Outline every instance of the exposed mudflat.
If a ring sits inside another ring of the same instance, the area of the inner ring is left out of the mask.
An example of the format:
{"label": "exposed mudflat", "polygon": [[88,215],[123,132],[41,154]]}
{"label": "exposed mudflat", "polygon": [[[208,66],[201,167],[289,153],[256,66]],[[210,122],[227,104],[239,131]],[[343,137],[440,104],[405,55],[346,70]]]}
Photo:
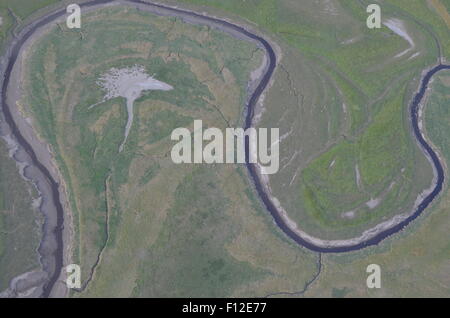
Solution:
{"label": "exposed mudflat", "polygon": [[[2,91],[3,100],[9,107],[9,113],[15,124],[14,126],[7,124],[8,120],[2,116],[2,122],[0,126],[0,134],[7,142],[11,157],[15,160],[23,177],[34,185],[39,195],[37,202],[44,219],[41,244],[38,249],[42,271],[34,271],[32,275],[21,275],[19,280],[12,279],[9,290],[5,291],[4,296],[19,295],[34,295],[38,292],[42,294],[45,286],[58,268],[57,261],[54,256],[58,248],[58,239],[54,234],[55,228],[61,227],[61,220],[58,216],[59,203],[64,205],[68,212],[68,206],[62,179],[52,157],[52,152],[49,146],[38,137],[30,119],[24,116],[18,104],[22,94],[22,82],[23,69],[22,62],[35,38],[29,38],[23,42],[22,47],[16,56],[18,62],[14,63],[10,71],[8,84],[6,92]],[[67,226],[64,236],[64,240],[68,240],[70,226]],[[57,182],[59,190],[55,192],[52,182]],[[40,279],[33,279],[38,272]],[[26,27],[22,34],[30,30]],[[29,278],[31,283],[24,283]],[[42,29],[35,33],[39,35]],[[20,137],[16,132],[20,131]],[[22,283],[17,285],[18,280]],[[32,145],[32,149],[28,145]]]}
{"label": "exposed mudflat", "polygon": [[401,20],[393,18],[394,19],[389,19],[384,22],[384,26],[385,25],[392,31],[396,34],[401,37],[409,43],[410,47],[407,49],[397,54],[394,58],[397,58],[402,56],[413,50],[415,47],[415,43],[409,33],[405,25]]}
{"label": "exposed mudflat", "polygon": [[[97,82],[97,83],[106,93],[106,94],[102,101],[103,102],[116,97],[122,97],[126,99],[128,118],[123,141],[120,146],[119,151],[120,153],[122,151],[132,126],[134,115],[134,103],[141,95],[143,91],[150,90],[158,90],[169,91],[174,88],[170,85],[157,80],[153,77],[148,75],[144,67],[142,66],[136,65],[131,67],[119,69],[113,68],[107,73],[101,76]],[[98,106],[100,102],[90,107]]]}

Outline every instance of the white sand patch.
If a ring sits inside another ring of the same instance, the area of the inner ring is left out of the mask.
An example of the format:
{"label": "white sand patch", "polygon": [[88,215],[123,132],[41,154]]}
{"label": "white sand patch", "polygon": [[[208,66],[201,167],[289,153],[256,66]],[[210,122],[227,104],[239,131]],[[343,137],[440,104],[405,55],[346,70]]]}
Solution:
{"label": "white sand patch", "polygon": [[408,58],[408,60],[409,60],[413,59],[421,54],[421,52],[417,52],[415,53]]}
{"label": "white sand patch", "polygon": [[362,188],[361,178],[360,173],[359,166],[357,163],[355,166],[355,173],[357,186],[360,191]]}
{"label": "white sand patch", "polygon": [[170,85],[162,82],[147,74],[143,66],[135,65],[136,66],[121,69],[113,68],[107,73],[101,76],[97,82],[97,83],[106,93],[106,94],[102,101],[89,107],[89,109],[112,98],[121,97],[125,98],[127,102],[128,121],[127,122],[123,141],[119,148],[119,152],[121,152],[126,141],[132,126],[134,115],[133,111],[134,101],[141,96],[142,92],[146,90],[159,90],[168,91],[174,88]]}
{"label": "white sand patch", "polygon": [[353,37],[346,40],[341,41],[340,45],[348,45],[353,44],[359,41],[362,37],[358,35],[358,36]]}
{"label": "white sand patch", "polygon": [[295,180],[298,174],[300,168],[298,167],[290,181],[289,186],[291,186]]}
{"label": "white sand patch", "polygon": [[293,128],[291,128],[290,131],[289,131],[281,136],[280,137],[280,138],[272,143],[271,146],[272,148],[275,145],[280,143],[292,134],[293,130]]}
{"label": "white sand patch", "polygon": [[351,219],[353,219],[356,215],[355,211],[352,210],[352,211],[343,212],[341,215],[342,218]]}
{"label": "white sand patch", "polygon": [[395,57],[396,58],[400,57],[404,55],[410,51],[415,47],[415,44],[412,38],[409,34],[406,28],[406,27],[402,21],[398,19],[387,19],[383,24],[385,25],[396,34],[401,37],[409,43],[410,47],[407,49],[397,54]]}
{"label": "white sand patch", "polygon": [[328,168],[328,169],[332,168],[335,164],[336,162],[335,158],[330,164]]}
{"label": "white sand patch", "polygon": [[291,164],[296,157],[302,152],[298,150],[296,150],[292,156],[290,158],[286,164],[284,165],[283,166],[280,170],[280,171],[282,170]]}
{"label": "white sand patch", "polygon": [[342,107],[344,114],[347,114],[347,106],[344,102],[342,105]]}
{"label": "white sand patch", "polygon": [[379,198],[373,199],[372,197],[371,200],[367,201],[366,204],[370,209],[373,209],[377,207],[381,201]]}

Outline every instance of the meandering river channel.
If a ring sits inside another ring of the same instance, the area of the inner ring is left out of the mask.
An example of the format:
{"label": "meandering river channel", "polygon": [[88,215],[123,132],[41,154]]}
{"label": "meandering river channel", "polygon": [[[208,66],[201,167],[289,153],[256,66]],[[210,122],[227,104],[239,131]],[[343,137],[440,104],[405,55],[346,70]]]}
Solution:
{"label": "meandering river channel", "polygon": [[[64,235],[65,213],[60,184],[48,162],[43,162],[38,154],[43,149],[37,149],[35,145],[21,129],[13,110],[16,106],[9,102],[7,94],[8,86],[14,74],[13,69],[23,45],[39,29],[52,22],[65,16],[65,9],[50,14],[37,20],[22,31],[17,38],[12,40],[2,63],[1,104],[4,119],[22,154],[21,160],[26,162],[28,166],[35,169],[35,173],[30,173],[30,177],[40,190],[41,194],[47,194],[43,199],[48,206],[43,232],[43,240],[39,251],[49,278],[43,288],[42,296],[47,297],[51,294],[55,284],[61,276],[64,263],[65,244]],[[433,166],[435,175],[433,187],[412,212],[403,218],[394,220],[390,223],[367,232],[365,236],[351,240],[343,240],[338,243],[317,241],[300,231],[290,223],[280,206],[270,195],[267,183],[260,175],[258,165],[248,163],[246,165],[253,184],[260,198],[278,226],[285,234],[300,245],[317,252],[326,253],[338,253],[358,250],[371,245],[376,245],[384,239],[401,230],[420,215],[430,204],[442,190],[444,181],[444,169],[437,154],[426,140],[421,129],[419,114],[420,106],[431,79],[438,72],[444,70],[450,70],[450,65],[438,65],[425,73],[422,77],[419,90],[415,95],[410,106],[410,116],[413,134],[424,153],[429,159]],[[84,9],[101,7],[115,3],[133,5],[144,7],[157,14],[179,17],[187,21],[202,24],[207,24],[234,35],[254,42],[266,52],[267,62],[263,73],[248,98],[244,129],[254,126],[255,108],[261,96],[269,85],[277,65],[277,56],[273,47],[267,40],[243,27],[225,20],[155,3],[132,0],[115,1],[111,0],[95,0],[81,5]],[[52,242],[51,247],[47,248],[48,242]],[[249,150],[247,141],[246,146],[247,155]]]}

